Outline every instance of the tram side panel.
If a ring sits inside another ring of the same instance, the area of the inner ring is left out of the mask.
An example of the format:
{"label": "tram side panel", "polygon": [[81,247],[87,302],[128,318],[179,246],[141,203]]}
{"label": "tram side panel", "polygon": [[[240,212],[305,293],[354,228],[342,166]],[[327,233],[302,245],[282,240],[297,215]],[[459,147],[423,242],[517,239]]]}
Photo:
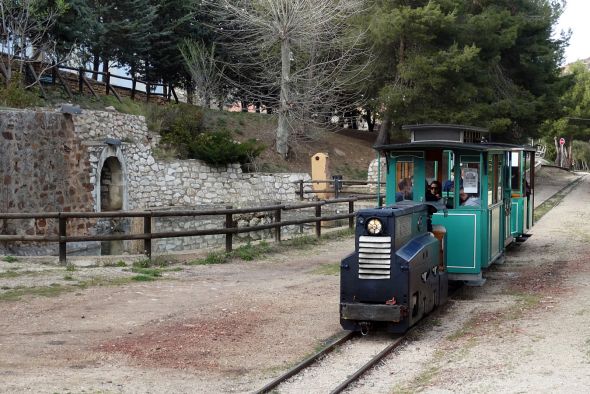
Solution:
{"label": "tram side panel", "polygon": [[488,232],[483,232],[484,236],[482,238],[482,228],[487,227],[487,220],[484,221],[480,210],[472,209],[459,209],[455,210],[450,210],[446,213],[440,212],[433,214],[432,219],[433,225],[443,225],[446,229],[446,244],[447,248],[446,255],[446,269],[451,280],[468,280],[477,279],[481,277],[482,262],[487,254],[487,241],[482,243],[482,239],[487,240],[485,236]]}

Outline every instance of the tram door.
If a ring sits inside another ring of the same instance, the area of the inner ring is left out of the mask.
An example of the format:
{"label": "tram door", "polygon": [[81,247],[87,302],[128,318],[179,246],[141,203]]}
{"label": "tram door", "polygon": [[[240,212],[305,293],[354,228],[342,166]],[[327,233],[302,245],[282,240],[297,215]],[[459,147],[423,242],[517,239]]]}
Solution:
{"label": "tram door", "polygon": [[502,154],[490,154],[488,157],[488,223],[489,234],[488,241],[488,258],[490,262],[492,261],[500,254],[504,247],[504,233],[506,224],[505,219],[506,213],[504,203],[504,193],[503,168],[504,158]]}

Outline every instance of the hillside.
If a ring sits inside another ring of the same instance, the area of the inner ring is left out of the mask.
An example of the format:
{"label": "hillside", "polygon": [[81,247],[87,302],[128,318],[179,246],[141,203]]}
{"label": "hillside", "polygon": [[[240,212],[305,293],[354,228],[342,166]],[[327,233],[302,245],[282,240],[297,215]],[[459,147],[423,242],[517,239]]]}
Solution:
{"label": "hillside", "polygon": [[266,172],[310,172],[311,157],[318,152],[329,153],[332,175],[343,175],[345,179],[366,179],[368,164],[376,157],[372,146],[377,134],[366,131],[347,129],[337,129],[333,131],[325,131],[317,130],[310,136],[296,139],[290,146],[291,152],[287,160],[282,159],[274,150],[277,119],[275,115],[205,110],[204,119],[206,129],[214,131],[222,129],[229,130],[236,139],[243,140],[253,138],[263,143],[266,147],[261,156],[254,161],[254,170]]}
{"label": "hillside", "polygon": [[[332,175],[343,175],[345,179],[366,179],[368,165],[376,156],[372,146],[378,133],[348,129],[315,130],[302,138],[294,138],[290,146],[290,155],[286,161],[274,152],[277,115],[223,111],[199,108],[203,115],[198,128],[202,131],[229,131],[233,139],[241,141],[256,139],[266,147],[261,155],[252,162],[251,170],[262,172],[310,172],[311,156],[321,151],[329,155]],[[149,130],[159,134],[165,117],[171,113],[167,109],[177,105],[178,112],[194,112],[198,107],[182,103],[178,104],[168,103],[158,100],[157,104],[134,101],[124,96],[120,103],[113,95],[96,97],[76,94],[71,101],[61,89],[51,86],[45,86],[46,99],[41,99],[35,89],[24,91],[16,89],[2,91],[0,106],[24,108],[39,107],[48,107],[55,108],[66,102],[78,105],[83,109],[104,110],[108,107],[112,107],[119,112],[145,116]],[[162,158],[177,156],[175,151],[163,146],[159,153]]]}

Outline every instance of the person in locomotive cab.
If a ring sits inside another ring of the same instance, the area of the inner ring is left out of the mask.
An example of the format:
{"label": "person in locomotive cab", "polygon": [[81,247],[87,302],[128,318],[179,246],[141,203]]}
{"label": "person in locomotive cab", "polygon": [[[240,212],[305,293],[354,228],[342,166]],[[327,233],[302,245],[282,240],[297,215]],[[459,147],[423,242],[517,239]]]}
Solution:
{"label": "person in locomotive cab", "polygon": [[398,202],[404,200],[411,200],[413,195],[412,190],[412,181],[408,178],[402,178],[398,183],[399,192],[396,192],[396,196],[395,201]]}
{"label": "person in locomotive cab", "polygon": [[470,194],[466,193],[465,192],[463,187],[461,187],[459,192],[460,204],[461,206],[472,207],[479,207],[481,206],[481,202],[479,198]]}

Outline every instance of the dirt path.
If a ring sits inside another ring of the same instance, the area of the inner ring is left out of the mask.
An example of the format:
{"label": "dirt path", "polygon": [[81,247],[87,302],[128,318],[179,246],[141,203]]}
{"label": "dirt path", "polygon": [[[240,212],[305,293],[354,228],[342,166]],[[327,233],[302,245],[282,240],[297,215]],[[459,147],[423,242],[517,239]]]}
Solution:
{"label": "dirt path", "polygon": [[[122,267],[88,267],[67,271],[61,267],[24,262],[0,262],[0,286],[6,294],[34,284],[42,289],[58,289],[73,281],[84,281],[88,287],[50,297],[25,296],[18,300],[0,301],[0,392],[12,393],[31,392],[61,393],[74,392],[129,393],[250,392],[264,385],[267,381],[314,350],[322,341],[339,332],[337,262],[353,249],[353,240],[329,242],[317,247],[294,250],[259,261],[202,266],[175,265],[163,273],[163,278],[153,282],[128,282],[114,286],[112,281],[132,275]],[[509,251],[506,264],[491,268],[484,288],[464,288],[445,308],[429,318],[408,343],[351,393],[430,392],[585,392],[590,383],[590,216],[590,179],[585,179],[562,202],[535,225],[533,238]]]}

